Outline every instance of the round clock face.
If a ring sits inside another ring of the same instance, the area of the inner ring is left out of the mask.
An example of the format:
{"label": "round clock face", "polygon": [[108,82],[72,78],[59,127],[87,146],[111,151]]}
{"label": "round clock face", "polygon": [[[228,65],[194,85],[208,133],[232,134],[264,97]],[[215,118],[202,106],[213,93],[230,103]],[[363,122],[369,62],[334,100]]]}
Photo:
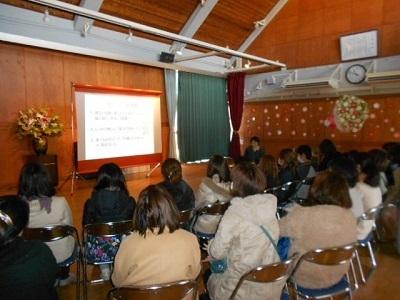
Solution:
{"label": "round clock face", "polygon": [[366,69],[363,65],[357,64],[353,65],[351,65],[346,71],[345,75],[346,79],[349,83],[356,84],[358,84],[364,81],[366,76]]}

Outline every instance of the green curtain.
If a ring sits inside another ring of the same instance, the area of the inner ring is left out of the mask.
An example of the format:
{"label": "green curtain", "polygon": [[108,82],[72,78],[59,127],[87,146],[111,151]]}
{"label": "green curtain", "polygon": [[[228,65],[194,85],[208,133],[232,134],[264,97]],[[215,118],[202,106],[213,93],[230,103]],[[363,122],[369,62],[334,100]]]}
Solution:
{"label": "green curtain", "polygon": [[226,86],[226,79],[184,72],[179,72],[178,84],[179,83],[177,108],[178,126],[178,141],[180,161],[185,162],[206,159],[215,154],[227,155],[229,146],[230,132]]}

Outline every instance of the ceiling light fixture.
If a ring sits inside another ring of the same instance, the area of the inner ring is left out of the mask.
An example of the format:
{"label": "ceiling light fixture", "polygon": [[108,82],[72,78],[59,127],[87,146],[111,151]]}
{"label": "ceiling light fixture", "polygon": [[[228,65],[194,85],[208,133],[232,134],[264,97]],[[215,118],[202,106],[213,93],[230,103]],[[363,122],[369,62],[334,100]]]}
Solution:
{"label": "ceiling light fixture", "polygon": [[246,64],[243,66],[246,68],[250,68],[251,64],[250,60],[248,60]]}
{"label": "ceiling light fixture", "polygon": [[81,36],[83,37],[87,37],[90,27],[90,24],[87,22],[86,22],[83,27],[82,31],[81,32]]}
{"label": "ceiling light fixture", "polygon": [[51,18],[50,20],[49,11],[47,7],[44,12],[43,19],[42,18],[43,22],[47,23],[50,22]]}
{"label": "ceiling light fixture", "polygon": [[131,42],[133,41],[133,33],[131,29],[129,29],[128,36],[126,37],[126,41]]}

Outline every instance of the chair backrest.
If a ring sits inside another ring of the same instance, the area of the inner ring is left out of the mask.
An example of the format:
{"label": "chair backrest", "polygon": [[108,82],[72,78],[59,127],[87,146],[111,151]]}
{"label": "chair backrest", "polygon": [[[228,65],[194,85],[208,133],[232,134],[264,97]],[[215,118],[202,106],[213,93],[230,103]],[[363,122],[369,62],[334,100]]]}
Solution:
{"label": "chair backrest", "polygon": [[371,220],[376,220],[376,217],[377,219],[379,213],[383,206],[382,205],[375,207],[371,208],[365,212],[359,217],[358,216],[358,221]]}
{"label": "chair backrest", "polygon": [[270,264],[257,267],[247,272],[243,275],[241,277],[229,299],[234,299],[240,287],[245,280],[254,282],[265,283],[270,283],[282,280],[286,280],[291,274],[293,270],[297,260],[298,255],[295,254],[287,260],[280,262]]}
{"label": "chair backrest", "polygon": [[183,226],[188,223],[192,214],[192,210],[190,209],[186,209],[188,210],[184,210],[179,212],[180,214],[180,218],[179,222],[180,226]]}
{"label": "chair backrest", "polygon": [[68,225],[49,225],[39,228],[25,228],[23,232],[23,238],[29,240],[39,240],[45,242],[49,242],[59,240],[68,236],[74,236],[79,244],[79,238],[78,233],[75,227]]}
{"label": "chair backrest", "polygon": [[108,292],[108,300],[114,299],[123,300],[123,299],[142,300],[179,300],[184,298],[188,295],[192,294],[192,300],[196,300],[197,290],[197,280],[184,280],[170,283],[155,285],[114,288]]}
{"label": "chair backrest", "polygon": [[116,222],[112,222],[93,224],[88,224],[84,226],[83,231],[83,236],[90,235],[108,237],[114,236],[120,234],[128,234],[132,231],[133,227],[133,225],[132,220],[128,220],[126,221]]}
{"label": "chair backrest", "polygon": [[294,273],[296,272],[302,262],[305,261],[321,265],[329,266],[340,265],[344,264],[348,262],[353,258],[356,247],[356,244],[350,244],[344,246],[312,250],[304,254],[300,259],[294,271]]}
{"label": "chair backrest", "polygon": [[219,215],[223,215],[230,205],[230,203],[229,201],[225,202],[221,202],[217,201],[217,202],[210,204],[200,209],[199,214]]}

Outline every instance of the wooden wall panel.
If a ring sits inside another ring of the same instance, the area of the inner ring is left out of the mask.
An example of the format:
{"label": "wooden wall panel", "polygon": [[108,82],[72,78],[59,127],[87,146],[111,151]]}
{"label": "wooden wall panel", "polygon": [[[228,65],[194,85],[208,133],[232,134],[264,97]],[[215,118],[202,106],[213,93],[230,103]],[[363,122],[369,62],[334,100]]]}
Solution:
{"label": "wooden wall panel", "polygon": [[312,0],[290,0],[282,10],[250,47],[249,53],[286,63],[289,68],[294,68],[340,63],[339,40],[340,36],[374,29],[378,29],[379,43],[379,56],[388,56],[400,54],[400,6],[398,0],[339,0],[335,1],[327,0],[316,1]]}
{"label": "wooden wall panel", "polygon": [[161,103],[163,158],[167,157],[168,153],[169,127],[165,97],[164,74],[162,69],[143,66],[65,53],[4,43],[0,43],[0,102],[0,108],[3,114],[0,123],[0,162],[0,191],[5,192],[16,191],[18,181],[19,171],[28,155],[33,155],[30,139],[17,140],[15,123],[19,110],[34,106],[39,107],[49,107],[59,114],[65,125],[65,131],[61,136],[49,139],[49,153],[58,155],[60,182],[69,175],[72,170],[72,145],[73,141],[71,123],[72,83],[100,85],[109,85],[143,89],[158,90],[162,92]]}
{"label": "wooden wall panel", "polygon": [[5,45],[0,48],[0,68],[1,72],[0,81],[0,110],[2,114],[0,124],[7,123],[7,124],[15,119],[14,112],[26,106],[26,99],[25,95],[26,91],[25,81],[24,77],[25,73],[24,64],[24,53],[22,49],[15,49],[10,45]]}
{"label": "wooden wall panel", "polygon": [[[240,132],[243,143],[242,151],[248,144],[251,136],[258,135],[269,153],[277,155],[282,148],[295,147],[301,144],[307,144],[313,147],[317,147],[320,141],[325,138],[332,139],[341,151],[356,149],[363,151],[377,147],[381,147],[383,143],[400,139],[400,124],[398,120],[400,116],[400,95],[378,97],[366,97],[369,107],[369,117],[360,133],[344,133],[332,128],[325,126],[324,122],[332,113],[336,99],[321,99],[276,101],[245,103],[243,123]],[[263,126],[263,130],[257,129]]]}

